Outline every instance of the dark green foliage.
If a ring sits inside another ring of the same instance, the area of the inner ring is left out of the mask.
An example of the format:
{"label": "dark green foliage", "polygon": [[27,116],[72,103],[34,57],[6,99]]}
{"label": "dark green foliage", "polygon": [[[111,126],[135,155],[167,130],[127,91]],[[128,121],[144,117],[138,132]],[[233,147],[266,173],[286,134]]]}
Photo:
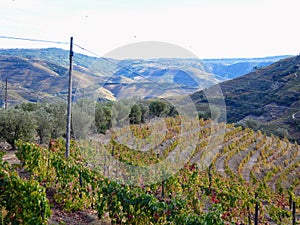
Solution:
{"label": "dark green foliage", "polygon": [[61,137],[64,135],[66,127],[66,104],[63,102],[56,102],[58,103],[44,104],[40,105],[39,109],[35,111],[35,114],[38,127],[37,126],[37,131],[41,143],[47,143],[51,138],[53,139]]}
{"label": "dark green foliage", "polygon": [[38,182],[31,178],[30,180],[25,180],[21,179],[15,171],[12,171],[12,168],[6,162],[2,162],[2,155],[0,155],[0,207],[1,211],[0,214],[0,218],[1,224],[12,224],[16,225],[21,224],[29,225],[34,224],[47,224],[47,220],[50,216],[50,207],[46,194],[45,188],[41,186]]}
{"label": "dark green foliage", "polygon": [[26,141],[33,141],[35,136],[36,120],[35,122],[34,116],[32,112],[25,111],[18,109],[10,109],[6,110],[0,110],[0,139],[3,141],[7,141],[14,149],[15,147],[15,141],[20,139]]}
{"label": "dark green foliage", "polygon": [[147,103],[148,102],[142,102],[140,103],[139,104],[139,105],[141,109],[142,114],[141,117],[141,122],[144,123],[146,122],[149,117],[149,107]]}
{"label": "dark green foliage", "polygon": [[19,105],[16,105],[15,107],[16,109],[20,109],[24,111],[27,111],[32,112],[38,110],[40,107],[40,105],[35,103],[27,102],[29,103],[23,103]]}
{"label": "dark green foliage", "polygon": [[169,107],[167,103],[161,100],[154,100],[150,102],[149,107],[149,111],[151,116],[154,117],[163,117],[167,115],[169,111]]}
{"label": "dark green foliage", "polygon": [[96,105],[95,114],[95,123],[97,130],[97,132],[106,134],[105,133],[106,131],[111,128],[111,112],[112,104],[110,103],[99,103]]}
{"label": "dark green foliage", "polygon": [[130,123],[133,124],[140,124],[142,121],[142,110],[141,105],[137,104],[135,104],[131,109],[130,116],[129,114],[130,119]]}
{"label": "dark green foliage", "polygon": [[77,139],[86,138],[89,132],[94,130],[94,126],[95,116],[94,117],[95,111],[95,107],[94,102],[87,99],[79,99],[78,101],[73,104],[72,113],[72,126],[74,137]]}
{"label": "dark green foliage", "polygon": [[44,104],[38,103],[24,103],[13,108],[6,110],[0,110],[0,139],[9,143],[14,147],[14,142],[17,140],[32,141],[36,140],[40,143],[46,143],[52,138],[58,138],[63,136],[65,132],[66,126],[66,104],[62,102],[58,102],[54,103],[48,103]]}
{"label": "dark green foliage", "polygon": [[[147,122],[150,118],[157,117],[176,116],[178,113],[175,107],[162,100],[145,101],[141,101],[135,104],[130,108],[129,103],[120,101],[114,102],[100,102],[96,103],[86,99],[81,99],[73,103],[72,116],[72,131],[75,139],[86,138],[89,132],[104,133],[113,126],[122,126],[128,124],[138,124]],[[0,137],[2,141],[6,141],[14,147],[14,142],[19,139],[26,141],[32,141],[36,140],[40,144],[49,142],[49,140],[64,137],[66,129],[66,112],[67,106],[65,102],[59,101],[54,103],[24,103],[7,110],[0,110]]]}

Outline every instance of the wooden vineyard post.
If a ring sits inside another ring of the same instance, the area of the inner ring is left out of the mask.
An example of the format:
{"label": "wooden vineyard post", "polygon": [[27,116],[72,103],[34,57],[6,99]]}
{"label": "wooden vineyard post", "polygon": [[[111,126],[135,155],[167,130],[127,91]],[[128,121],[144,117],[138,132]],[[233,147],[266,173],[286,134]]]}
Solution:
{"label": "wooden vineyard post", "polygon": [[[108,177],[110,174],[110,165],[108,164],[106,168],[107,168],[107,171],[106,172]],[[113,151],[112,150],[112,152],[113,152]],[[106,164],[107,164],[107,163],[106,162]]]}
{"label": "wooden vineyard post", "polygon": [[251,225],[251,215],[249,206],[247,206],[248,218],[248,224]]}
{"label": "wooden vineyard post", "polygon": [[106,152],[104,149],[104,162],[103,171],[103,175],[106,176]]}
{"label": "wooden vineyard post", "polygon": [[[82,189],[83,185],[82,176],[82,171],[80,170],[79,178],[80,188]],[[79,196],[82,200],[82,191],[81,189],[80,192]]]}
{"label": "wooden vineyard post", "polygon": [[259,211],[259,207],[257,199],[258,196],[256,192],[255,194],[255,201],[256,199],[255,206],[255,213],[254,224],[257,225],[258,225],[258,221]]}
{"label": "wooden vineyard post", "polygon": [[212,164],[210,164],[208,168],[208,172],[209,182],[209,190],[211,193],[212,181],[212,173],[211,175]]}
{"label": "wooden vineyard post", "polygon": [[162,169],[162,196],[161,194],[162,199],[164,199],[165,193],[165,176],[164,169]]}
{"label": "wooden vineyard post", "polygon": [[[164,171],[162,168],[162,176],[161,191],[161,198],[164,199],[165,186],[164,177]],[[159,152],[157,155],[157,159],[159,159],[160,155],[159,157]]]}
{"label": "wooden vineyard post", "polygon": [[292,224],[295,225],[296,225],[296,205],[295,201],[293,201],[292,206]]}
{"label": "wooden vineyard post", "polygon": [[162,172],[163,176],[162,185],[162,191],[161,195],[162,199],[164,198],[164,194],[165,190],[163,189],[165,189],[164,185],[165,187],[164,183],[165,185],[164,178],[164,172]]}
{"label": "wooden vineyard post", "polygon": [[6,76],[5,87],[5,94],[4,107],[5,111],[6,110],[8,106],[7,102],[8,98],[8,79]]}

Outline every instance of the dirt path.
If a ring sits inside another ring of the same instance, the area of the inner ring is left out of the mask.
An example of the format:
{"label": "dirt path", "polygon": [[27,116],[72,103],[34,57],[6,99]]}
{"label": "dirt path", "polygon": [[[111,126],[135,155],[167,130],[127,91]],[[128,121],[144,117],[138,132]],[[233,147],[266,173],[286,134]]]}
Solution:
{"label": "dirt path", "polygon": [[48,221],[48,225],[59,225],[63,224],[72,225],[110,225],[111,223],[107,220],[99,220],[95,211],[88,210],[73,212],[66,212],[56,208],[52,208],[51,211],[52,211],[51,216]]}
{"label": "dirt path", "polygon": [[[242,177],[243,177],[245,181],[249,182],[250,180],[250,173],[254,165],[256,164],[261,151],[264,147],[272,142],[272,139],[269,137],[267,137],[267,139],[265,143],[257,150],[255,152],[250,158],[246,164],[244,166],[242,170]],[[254,146],[253,144],[251,151],[252,150],[254,149],[257,143],[256,142]],[[259,140],[262,141],[264,140]]]}
{"label": "dirt path", "polygon": [[[224,167],[224,161],[226,158],[229,152],[228,152],[220,155],[219,158],[216,159],[215,165],[216,171],[223,175],[223,176],[227,176],[226,175]],[[237,142],[239,140],[248,134],[246,134],[242,132],[239,132],[239,135],[233,138],[228,141],[223,143],[222,148],[226,147],[224,146],[229,146],[231,144],[235,142],[238,144],[242,144]],[[236,170],[237,172],[237,169]]]}

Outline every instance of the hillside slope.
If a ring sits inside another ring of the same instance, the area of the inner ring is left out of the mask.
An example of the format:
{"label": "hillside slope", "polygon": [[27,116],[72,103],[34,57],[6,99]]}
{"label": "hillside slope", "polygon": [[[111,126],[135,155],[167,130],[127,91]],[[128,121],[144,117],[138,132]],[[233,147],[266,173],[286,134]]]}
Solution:
{"label": "hillside slope", "polygon": [[[300,190],[300,146],[274,136],[269,137],[253,130],[230,124],[216,123],[209,120],[189,120],[185,129],[191,131],[182,136],[182,119],[178,118],[165,118],[159,123],[155,124],[154,133],[158,134],[165,129],[165,135],[145,135],[149,129],[149,124],[131,125],[130,130],[126,127],[97,136],[87,142],[79,142],[71,147],[72,153],[68,159],[65,158],[64,142],[52,140],[47,148],[34,144],[20,142],[14,163],[20,159],[21,165],[12,167],[22,176],[26,173],[28,178],[31,174],[37,181],[42,181],[39,194],[45,193],[52,211],[48,224],[106,224],[96,218],[104,218],[108,225],[115,222],[115,218],[121,218],[131,224],[243,224],[251,224],[255,219],[255,202],[259,203],[259,217],[256,224],[291,224],[292,219],[291,208],[295,208],[294,219],[299,222]],[[18,197],[9,207],[23,212],[27,202]],[[0,151],[0,167],[6,176],[11,174],[12,168],[3,170],[1,163],[2,156]],[[197,141],[195,147],[186,151],[186,147],[191,145],[191,140]],[[5,155],[4,160],[12,163],[12,155]],[[155,216],[165,220],[159,223],[151,218]],[[220,218],[221,222],[211,221],[212,214],[216,218]],[[37,212],[37,216],[44,218],[45,214]],[[199,219],[205,215],[207,223]],[[162,172],[165,177],[163,183],[160,177]],[[34,194],[30,199],[36,199],[38,195]],[[133,130],[137,136],[131,136]],[[19,191],[25,196],[27,192]],[[110,157],[114,151],[118,153]],[[215,204],[219,204],[216,212]],[[78,181],[81,176],[83,182]],[[136,218],[135,222],[129,221]],[[147,182],[154,184],[149,186]]]}
{"label": "hillside slope", "polygon": [[[76,95],[93,98],[97,97],[112,100],[120,97],[120,92],[125,90],[126,94],[131,93],[151,96],[151,93],[163,93],[167,90],[172,90],[173,94],[182,92],[191,93],[219,82],[213,75],[206,72],[200,60],[180,59],[132,60],[126,60],[120,61],[112,59],[90,57],[79,53],[75,53],[73,59],[74,91]],[[69,52],[61,49],[51,48],[49,49],[12,49],[0,50],[0,79],[3,85],[6,78],[8,78],[9,98],[9,104],[14,104],[26,101],[48,101],[51,99],[64,98],[67,91],[68,77],[68,68]],[[2,87],[0,95],[4,96]]]}
{"label": "hillside slope", "polygon": [[[172,94],[190,94],[196,91],[210,86],[225,80],[239,76],[251,70],[256,67],[267,65],[287,56],[270,57],[259,59],[209,59],[205,60],[193,59],[162,59],[140,60],[117,60],[93,57],[85,55],[79,53],[75,53],[73,59],[74,91],[77,97],[99,98],[113,100],[122,96],[132,94],[144,97],[159,96],[169,92]],[[9,99],[8,97],[9,104],[14,104],[26,101],[53,101],[59,98],[65,98],[67,90],[69,56],[69,52],[65,50],[54,48],[49,48],[45,49],[4,49],[0,50],[0,82],[3,86],[6,77],[8,77]],[[0,104],[2,104],[4,93],[3,88],[0,89]]]}
{"label": "hillside slope", "polygon": [[249,73],[255,70],[255,69],[264,67],[269,65],[282,59],[290,57],[291,56],[285,55],[281,56],[276,56],[260,58],[235,58],[213,59],[203,59],[203,62],[207,71],[215,75],[217,78],[222,80],[222,81],[235,78]]}
{"label": "hillside slope", "polygon": [[[299,118],[300,104],[300,56],[296,56],[281,60],[267,67],[259,69],[246,75],[240,77],[220,84],[224,96],[227,109],[227,116],[228,122],[241,122],[255,129],[260,129],[268,133],[274,133],[280,136],[287,136],[292,140],[300,141],[300,122]],[[200,91],[192,95],[193,100],[197,103],[199,110],[204,110],[206,101],[204,93]]]}

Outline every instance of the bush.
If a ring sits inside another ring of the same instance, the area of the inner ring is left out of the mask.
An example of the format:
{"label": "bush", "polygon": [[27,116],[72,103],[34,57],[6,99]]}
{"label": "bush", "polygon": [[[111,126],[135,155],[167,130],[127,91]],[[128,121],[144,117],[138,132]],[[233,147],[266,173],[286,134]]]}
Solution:
{"label": "bush", "polygon": [[23,224],[27,225],[36,224],[47,224],[47,220],[50,216],[50,208],[49,203],[46,197],[45,187],[40,186],[38,182],[32,179],[28,180],[24,180],[20,178],[16,172],[11,172],[11,169],[7,162],[2,162],[2,156],[0,156],[0,206],[1,210],[0,217],[2,224]]}

